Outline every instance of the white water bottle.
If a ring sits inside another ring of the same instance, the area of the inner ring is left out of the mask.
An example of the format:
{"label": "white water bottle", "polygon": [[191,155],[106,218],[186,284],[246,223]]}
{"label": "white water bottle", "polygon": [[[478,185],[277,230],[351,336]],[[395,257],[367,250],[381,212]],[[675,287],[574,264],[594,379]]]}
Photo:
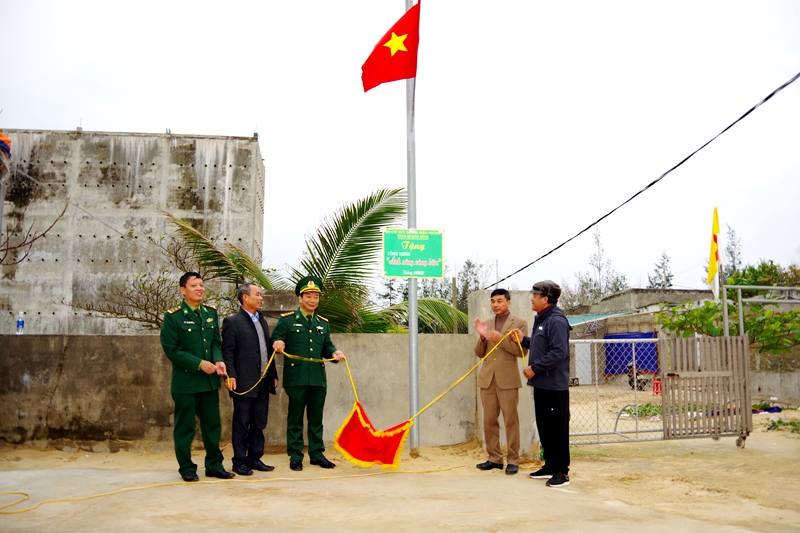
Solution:
{"label": "white water bottle", "polygon": [[25,324],[24,319],[24,313],[20,311],[17,316],[16,325],[16,335],[20,335],[24,333],[24,328]]}

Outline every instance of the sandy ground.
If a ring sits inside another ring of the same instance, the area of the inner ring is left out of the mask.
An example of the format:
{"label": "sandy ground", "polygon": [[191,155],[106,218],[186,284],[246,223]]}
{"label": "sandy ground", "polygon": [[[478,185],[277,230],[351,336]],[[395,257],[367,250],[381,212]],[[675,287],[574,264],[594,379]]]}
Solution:
{"label": "sandy ground", "polygon": [[[523,531],[539,527],[564,531],[731,531],[800,531],[800,435],[782,431],[765,431],[769,418],[800,419],[799,411],[788,411],[775,415],[754,415],[755,430],[738,449],[734,438],[639,442],[572,447],[571,485],[563,489],[545,488],[544,481],[528,479],[527,474],[539,466],[534,461],[521,465],[520,475],[508,476],[499,471],[481,472],[473,467],[486,456],[476,442],[448,448],[421,448],[419,457],[411,458],[406,450],[400,472],[358,468],[347,463],[332,449],[326,454],[340,466],[329,472],[306,464],[302,473],[290,472],[286,455],[278,450],[270,450],[264,461],[277,467],[275,472],[227,481],[207,481],[200,469],[201,483],[180,483],[173,453],[162,444],[138,451],[109,452],[40,450],[27,446],[0,445],[0,491],[26,491],[31,499],[4,511],[30,507],[43,500],[93,495],[127,488],[163,484],[167,485],[75,502],[46,504],[29,512],[0,516],[0,531],[149,531],[262,530],[266,527],[287,531]],[[0,505],[14,501],[20,496],[0,495]],[[228,466],[231,454],[229,443],[224,452]],[[202,462],[202,451],[196,451],[195,462]]]}

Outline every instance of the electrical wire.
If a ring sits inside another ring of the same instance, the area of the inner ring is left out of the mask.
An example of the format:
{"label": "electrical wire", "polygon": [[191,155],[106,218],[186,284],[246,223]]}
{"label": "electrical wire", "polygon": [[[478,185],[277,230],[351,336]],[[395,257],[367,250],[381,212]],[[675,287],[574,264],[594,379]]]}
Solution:
{"label": "electrical wire", "polygon": [[511,274],[483,288],[484,291],[510,278],[528,268],[542,259],[548,256],[598,224],[603,220],[653,186],[696,154],[716,139],[750,114],[800,77],[800,72],[773,91],[723,130],[671,168],[626,200],[573,236],[528,264],[522,267]]}

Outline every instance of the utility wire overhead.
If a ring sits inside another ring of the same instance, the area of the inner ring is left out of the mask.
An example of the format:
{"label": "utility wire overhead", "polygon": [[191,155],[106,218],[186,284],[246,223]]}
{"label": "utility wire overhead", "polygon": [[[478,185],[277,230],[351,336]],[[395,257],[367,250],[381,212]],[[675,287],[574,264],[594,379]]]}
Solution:
{"label": "utility wire overhead", "polygon": [[776,89],[716,135],[678,163],[623,202],[576,234],[536,259],[507,276],[485,287],[484,290],[488,289],[510,278],[528,268],[542,259],[548,256],[598,224],[603,220],[644,192],[656,184],[669,174],[727,131],[800,77],[800,72],[799,72]]}

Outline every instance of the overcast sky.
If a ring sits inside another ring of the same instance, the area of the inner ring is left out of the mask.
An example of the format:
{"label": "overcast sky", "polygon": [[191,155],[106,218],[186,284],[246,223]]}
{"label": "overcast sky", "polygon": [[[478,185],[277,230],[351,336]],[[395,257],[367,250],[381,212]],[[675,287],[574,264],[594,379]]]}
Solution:
{"label": "overcast sky", "polygon": [[[578,232],[679,162],[800,70],[800,1],[647,2],[426,0],[422,5],[416,101],[418,227],[445,231],[445,261],[454,269],[468,259],[497,267],[503,278]],[[265,236],[266,266],[296,265],[304,239],[332,210],[382,187],[406,187],[405,82],[385,84],[363,94],[359,69],[377,41],[405,11],[404,0],[201,2],[147,2],[0,0],[4,52],[0,70],[0,128],[136,132],[249,136],[258,131],[267,174]],[[728,223],[740,237],[745,263],[768,257],[785,266],[800,259],[800,81],[794,83],[644,194],[599,225],[606,255],[632,286],[643,286],[664,249],[668,253],[677,288],[700,288],[709,249],[713,207],[718,206],[723,234]],[[591,231],[503,284],[520,290],[543,278],[571,281],[575,271],[585,270],[593,246]]]}

